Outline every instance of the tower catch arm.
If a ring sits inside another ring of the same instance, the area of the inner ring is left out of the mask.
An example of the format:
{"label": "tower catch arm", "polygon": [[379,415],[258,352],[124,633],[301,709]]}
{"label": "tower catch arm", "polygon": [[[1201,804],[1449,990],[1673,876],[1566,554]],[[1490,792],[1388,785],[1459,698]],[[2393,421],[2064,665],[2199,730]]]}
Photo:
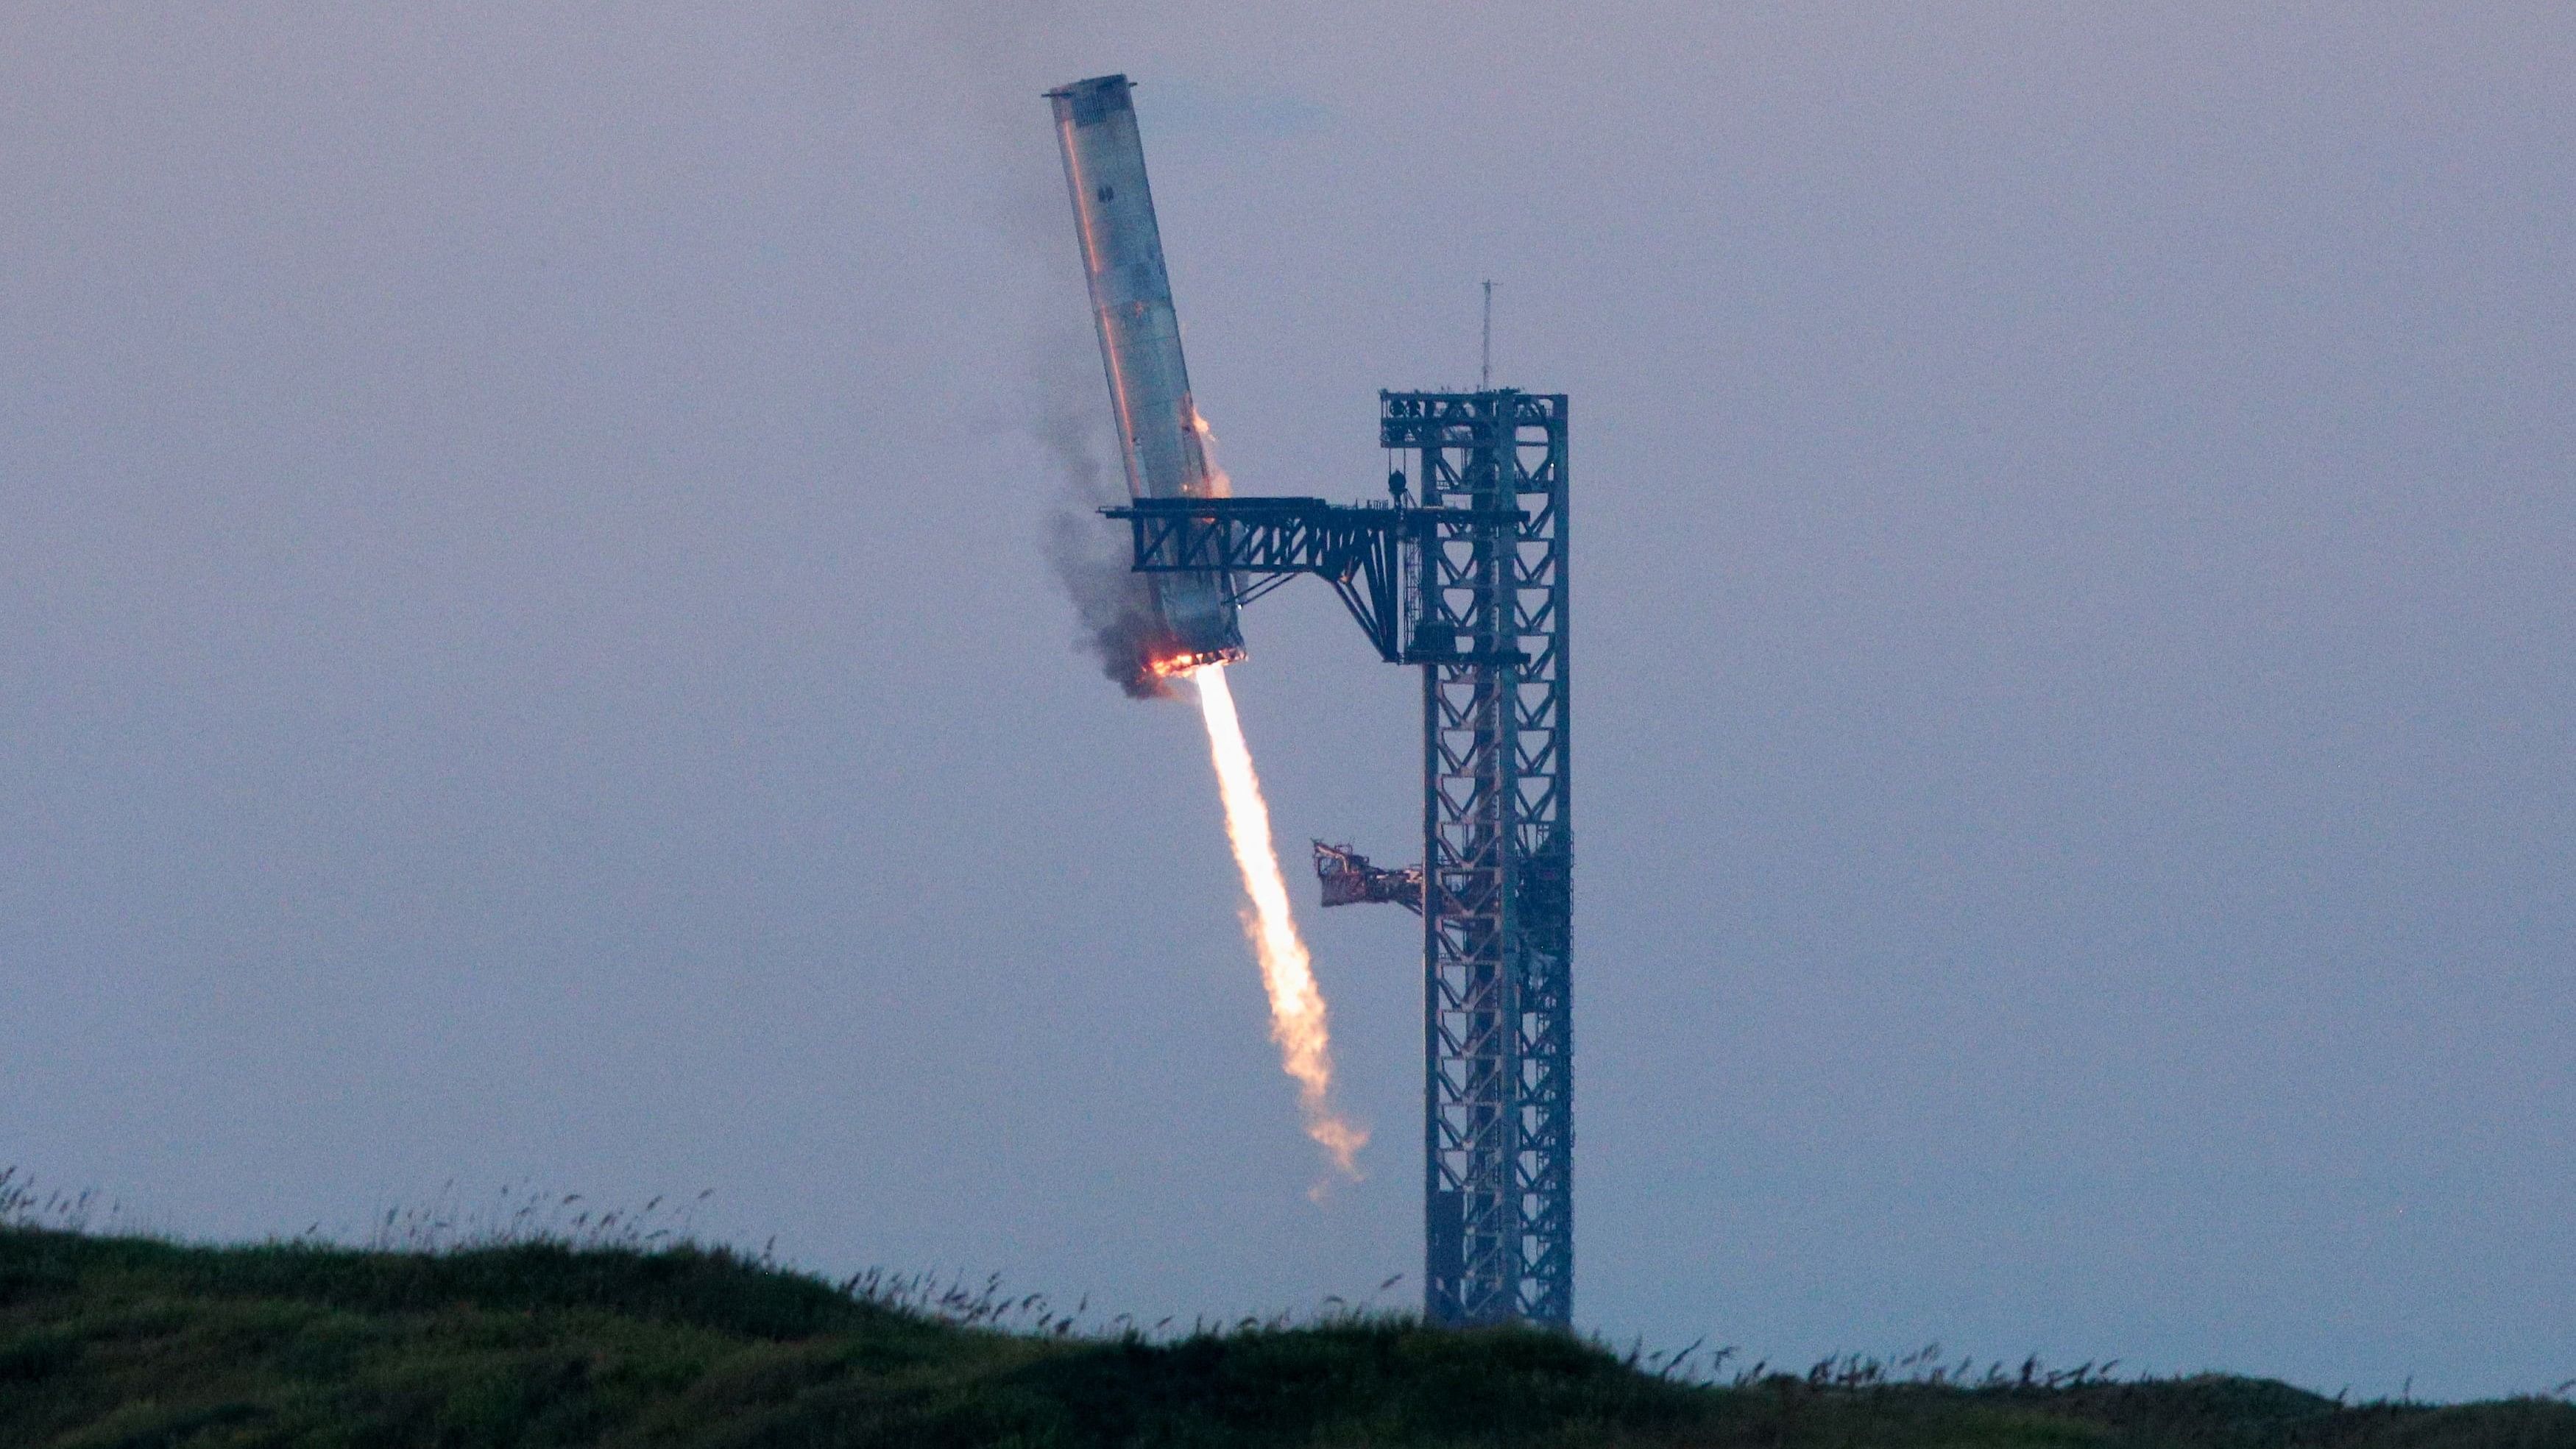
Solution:
{"label": "tower catch arm", "polygon": [[1424,629],[1417,576],[1423,551],[1471,530],[1520,526],[1527,518],[1521,510],[1333,504],[1311,497],[1248,497],[1240,498],[1138,498],[1127,506],[1101,509],[1105,516],[1131,524],[1133,571],[1154,574],[1190,574],[1222,580],[1226,601],[1239,606],[1265,595],[1293,576],[1311,573],[1328,581],[1386,662],[1403,664],[1519,662],[1519,652],[1508,649],[1487,655],[1461,651],[1456,632],[1438,624]]}

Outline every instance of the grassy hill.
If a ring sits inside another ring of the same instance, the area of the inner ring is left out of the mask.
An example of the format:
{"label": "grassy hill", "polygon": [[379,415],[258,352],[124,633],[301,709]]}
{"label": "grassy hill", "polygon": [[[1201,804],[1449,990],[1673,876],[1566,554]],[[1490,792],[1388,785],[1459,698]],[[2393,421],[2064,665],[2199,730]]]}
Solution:
{"label": "grassy hill", "polygon": [[2188,1446],[2368,1446],[2372,1449],[2565,1449],[2576,1444],[2576,1405],[2533,1399],[2460,1406],[2342,1405],[2275,1382],[2235,1378],[1985,1387],[1875,1381],[1867,1368],[1703,1386],[1661,1379],[1590,1343],[1526,1331],[1440,1332],[1392,1318],[1208,1332],[1168,1341],[1067,1331],[1011,1332],[960,1324],[870,1284],[835,1285],[717,1251],[576,1248],[543,1242],[428,1253],[374,1252],[301,1244],[214,1248],[19,1227],[0,1229],[0,1446],[495,1445],[1301,1445]]}

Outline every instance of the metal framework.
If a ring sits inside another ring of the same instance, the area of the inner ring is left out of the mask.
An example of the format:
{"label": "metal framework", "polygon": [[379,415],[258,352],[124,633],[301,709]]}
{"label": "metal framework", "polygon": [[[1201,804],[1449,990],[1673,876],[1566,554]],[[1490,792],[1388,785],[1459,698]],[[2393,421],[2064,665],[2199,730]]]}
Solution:
{"label": "metal framework", "polygon": [[1374,866],[1368,857],[1345,845],[1339,847],[1318,839],[1313,842],[1314,863],[1320,886],[1321,903],[1325,908],[1364,903],[1395,903],[1421,915],[1424,897],[1424,869],[1419,865],[1391,869]]}
{"label": "metal framework", "polygon": [[1436,1321],[1477,1323],[1519,1318],[1562,1326],[1570,1322],[1572,1287],[1569,722],[1567,705],[1566,398],[1509,392],[1381,394],[1381,446],[1413,454],[1418,493],[1431,518],[1458,506],[1475,521],[1435,527],[1419,552],[1417,644],[1448,644],[1447,659],[1424,659],[1426,1048],[1426,1313]]}
{"label": "metal framework", "polygon": [[1238,606],[1259,598],[1300,573],[1320,576],[1330,582],[1387,662],[1403,662],[1403,625],[1407,614],[1403,543],[1417,529],[1412,510],[1385,506],[1342,506],[1311,498],[1273,497],[1210,499],[1135,499],[1129,506],[1102,511],[1132,523],[1134,570],[1154,574],[1200,574],[1216,570],[1224,600]]}
{"label": "metal framework", "polygon": [[[1434,1322],[1570,1324],[1572,1291],[1570,903],[1566,397],[1505,390],[1381,393],[1380,446],[1408,459],[1415,497],[1407,501],[1400,469],[1393,505],[1342,506],[1304,498],[1150,499],[1106,513],[1132,523],[1135,568],[1152,573],[1226,571],[1230,598],[1245,603],[1301,572],[1328,579],[1385,659],[1423,669],[1425,854],[1415,901],[1389,882],[1353,875],[1340,882],[1343,900],[1393,899],[1419,908],[1424,920],[1426,1076],[1425,1311]],[[1332,905],[1336,873],[1320,848],[1317,863]],[[1393,876],[1342,850],[1331,854],[1379,877]]]}

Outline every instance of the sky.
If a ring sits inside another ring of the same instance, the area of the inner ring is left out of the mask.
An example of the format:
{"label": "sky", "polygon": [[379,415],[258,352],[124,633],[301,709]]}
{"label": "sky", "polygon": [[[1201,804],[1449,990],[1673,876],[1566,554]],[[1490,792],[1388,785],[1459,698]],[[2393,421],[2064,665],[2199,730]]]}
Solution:
{"label": "sky", "polygon": [[[1496,381],[1572,399],[1577,1326],[1623,1342],[1728,1344],[1775,1362],[1898,1350],[2277,1375],[2328,1392],[2456,1397],[2549,1389],[2576,1366],[2576,573],[2576,14],[2548,4],[1043,7],[428,1],[414,6],[17,4],[0,22],[0,1165],[119,1204],[119,1222],[187,1236],[364,1235],[389,1208],[488,1212],[505,1186],[630,1207],[712,1191],[689,1226],[817,1270],[955,1270],[1150,1320],[1415,1301],[1421,1240],[1419,928],[1398,910],[1305,910],[1349,1109],[1376,1131],[1358,1183],[1328,1183],[1276,1063],[1195,712],[1125,699],[1090,663],[1046,558],[1049,523],[1086,499],[1068,436],[1103,462],[1106,404],[1043,88],[1111,70],[1132,75],[1195,388],[1239,491],[1363,498],[1379,488],[1375,391],[1474,382],[1480,281],[1493,280]],[[1234,687],[1289,859],[1320,835],[1399,863],[1418,851],[1418,687],[1306,583],[1255,605]]]}

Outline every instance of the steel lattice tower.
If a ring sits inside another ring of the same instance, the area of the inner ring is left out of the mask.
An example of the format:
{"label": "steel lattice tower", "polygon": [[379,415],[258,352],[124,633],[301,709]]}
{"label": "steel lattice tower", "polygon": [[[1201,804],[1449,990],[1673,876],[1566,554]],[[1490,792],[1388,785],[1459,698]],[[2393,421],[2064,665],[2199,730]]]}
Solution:
{"label": "steel lattice tower", "polygon": [[1415,551],[1418,650],[1424,687],[1425,1190],[1425,1313],[1436,1322],[1482,1323],[1518,1318],[1562,1326],[1570,1322],[1572,1278],[1569,755],[1566,398],[1506,391],[1381,394],[1381,446],[1408,453],[1429,527]]}
{"label": "steel lattice tower", "polygon": [[1433,1322],[1570,1324],[1572,1285],[1570,893],[1566,396],[1492,390],[1380,393],[1380,446],[1404,458],[1388,504],[1336,505],[1312,498],[1143,498],[1105,513],[1130,522],[1138,571],[1220,578],[1227,603],[1244,604],[1299,573],[1328,579],[1386,660],[1422,668],[1424,702],[1423,865],[1415,870],[1379,870],[1351,850],[1316,843],[1327,905],[1392,900],[1421,911],[1425,928],[1425,1313]]}

